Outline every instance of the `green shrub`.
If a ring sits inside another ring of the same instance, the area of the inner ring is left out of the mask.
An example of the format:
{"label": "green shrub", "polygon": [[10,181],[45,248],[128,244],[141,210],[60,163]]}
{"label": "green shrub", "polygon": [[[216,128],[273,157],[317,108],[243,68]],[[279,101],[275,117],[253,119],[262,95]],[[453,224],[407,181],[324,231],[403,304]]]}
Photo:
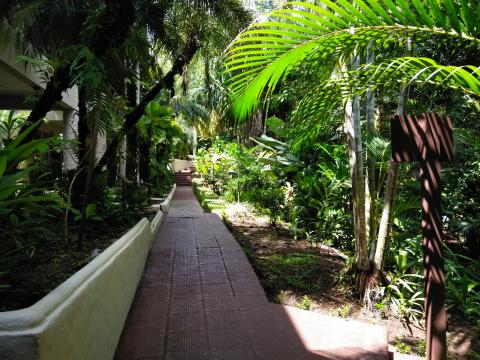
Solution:
{"label": "green shrub", "polygon": [[446,301],[448,308],[459,312],[473,323],[480,318],[480,260],[474,260],[462,255],[454,253],[449,247],[445,246]]}
{"label": "green shrub", "polygon": [[410,354],[412,353],[412,349],[410,345],[406,344],[401,338],[397,338],[396,341],[396,350],[398,353],[405,354]]}
{"label": "green shrub", "polygon": [[305,310],[310,310],[312,304],[311,303],[311,299],[306,295],[304,295],[302,299],[297,305],[298,308]]}
{"label": "green shrub", "polygon": [[337,308],[337,310],[336,312],[338,316],[342,318],[346,318],[349,314],[351,309],[349,305],[344,305],[344,306]]}
{"label": "green shrub", "polygon": [[418,341],[416,348],[417,353],[421,356],[424,357],[426,356],[426,343],[425,339],[422,339]]}

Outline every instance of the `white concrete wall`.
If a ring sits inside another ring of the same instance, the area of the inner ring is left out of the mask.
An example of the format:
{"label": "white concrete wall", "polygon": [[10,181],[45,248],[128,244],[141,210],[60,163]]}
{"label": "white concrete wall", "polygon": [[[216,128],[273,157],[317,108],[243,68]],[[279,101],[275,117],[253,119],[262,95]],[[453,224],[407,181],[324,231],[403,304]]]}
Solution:
{"label": "white concrete wall", "polygon": [[161,211],[165,213],[168,213],[170,205],[176,190],[176,184],[174,184],[170,192],[167,197],[160,205]]}
{"label": "white concrete wall", "polygon": [[193,167],[193,162],[188,160],[175,159],[172,163],[171,165],[173,170],[176,172],[178,172],[186,169],[189,170],[190,170],[191,167]]}
{"label": "white concrete wall", "polygon": [[144,218],[127,233],[105,250],[91,262],[34,305],[25,309],[0,313],[0,360],[28,360],[32,359],[51,360],[107,360],[113,358],[127,315],[143,271],[149,251],[163,220],[163,215],[160,211],[151,222]]}

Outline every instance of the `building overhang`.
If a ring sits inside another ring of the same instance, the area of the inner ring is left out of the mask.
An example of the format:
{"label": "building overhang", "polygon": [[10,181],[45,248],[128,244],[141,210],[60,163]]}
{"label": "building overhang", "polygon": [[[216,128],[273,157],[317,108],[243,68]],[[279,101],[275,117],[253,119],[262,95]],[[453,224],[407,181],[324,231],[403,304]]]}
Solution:
{"label": "building overhang", "polygon": [[[35,96],[41,96],[46,86],[45,79],[42,78],[42,74],[31,65],[19,59],[21,53],[15,47],[15,35],[14,30],[4,24],[0,24],[0,28],[5,35],[2,40],[4,43],[0,48],[0,109],[18,109],[27,110],[32,109],[33,105],[32,101]],[[78,91],[77,87],[73,87],[62,94],[62,100],[56,104],[52,110],[77,110],[78,104]]]}

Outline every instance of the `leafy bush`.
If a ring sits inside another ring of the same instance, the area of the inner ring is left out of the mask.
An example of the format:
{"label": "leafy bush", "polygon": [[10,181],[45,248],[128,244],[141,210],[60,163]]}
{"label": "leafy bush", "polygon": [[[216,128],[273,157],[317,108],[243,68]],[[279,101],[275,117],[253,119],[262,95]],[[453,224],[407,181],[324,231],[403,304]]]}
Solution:
{"label": "leafy bush", "polygon": [[305,310],[310,310],[311,306],[311,302],[310,298],[306,295],[304,295],[302,299],[297,305],[298,308]]}
{"label": "leafy bush", "polygon": [[36,176],[32,180],[31,173],[38,168],[33,163],[33,159],[49,150],[49,139],[33,140],[25,144],[21,143],[37,124],[34,124],[15,138],[8,141],[0,151],[0,221],[2,225],[0,229],[0,264],[2,268],[10,268],[4,264],[14,257],[33,256],[37,249],[37,245],[43,241],[58,238],[58,233],[43,227],[44,219],[54,219],[58,217],[63,209],[63,202],[59,195],[47,189],[48,183],[44,182],[41,176]]}
{"label": "leafy bush", "polygon": [[456,254],[449,248],[445,245],[446,300],[448,308],[459,312],[472,322],[477,321],[480,317],[480,276],[479,272],[480,266],[480,260],[474,260],[460,254]]}
{"label": "leafy bush", "polygon": [[295,177],[294,188],[294,204],[295,208],[293,220],[294,227],[303,229],[305,233],[315,234],[312,238],[321,243],[331,244],[341,249],[351,249],[351,244],[348,240],[353,238],[353,230],[350,213],[350,187],[347,161],[344,146],[323,144],[318,146],[322,149],[324,156],[317,164],[306,167]]}
{"label": "leafy bush", "polygon": [[409,323],[420,325],[424,313],[423,308],[424,301],[423,292],[423,278],[421,275],[411,274],[407,274],[395,277],[394,277],[386,288],[386,295],[389,300],[391,309],[397,317]]}
{"label": "leafy bush", "polygon": [[224,192],[228,182],[232,177],[238,166],[236,163],[234,154],[238,145],[234,143],[228,143],[218,138],[217,138],[208,149],[200,148],[197,154],[196,161],[196,166],[197,172],[201,175],[204,182],[210,186],[211,186],[215,193],[220,194]]}
{"label": "leafy bush", "polygon": [[342,318],[346,318],[349,314],[351,310],[350,306],[349,305],[345,305],[341,307],[338,307],[336,311],[336,315]]}
{"label": "leafy bush", "polygon": [[446,220],[450,230],[455,237],[461,240],[466,246],[471,257],[480,258],[480,209],[478,205],[480,202],[480,161],[468,161],[459,166],[445,170],[447,181],[444,203],[446,206],[444,212],[447,216]]}
{"label": "leafy bush", "polygon": [[266,213],[270,218],[274,226],[280,218],[285,217],[285,193],[282,182],[274,173],[270,167],[263,164],[256,155],[256,147],[249,149],[235,143],[228,143],[218,138],[208,149],[199,149],[196,161],[197,171],[203,178],[203,182],[211,187],[217,194],[221,194],[229,201],[233,202],[237,200],[250,203],[260,212]]}
{"label": "leafy bush", "polygon": [[396,350],[397,352],[403,354],[411,354],[412,352],[412,347],[404,342],[403,341],[401,338],[397,338],[396,341],[396,346],[395,344]]}
{"label": "leafy bush", "polygon": [[240,200],[250,203],[258,210],[267,214],[270,218],[273,225],[276,225],[277,221],[282,218],[285,202],[285,194],[280,181],[272,172],[264,168],[261,164],[257,163],[251,165],[247,173],[235,181],[230,182],[226,196],[231,198],[235,191],[235,186],[240,192]]}
{"label": "leafy bush", "polygon": [[[147,106],[144,114],[137,125],[140,134],[146,142],[150,144],[149,153],[149,181],[153,187],[155,195],[162,195],[168,191],[174,181],[174,177],[171,170],[168,167],[175,153],[182,152],[184,147],[188,144],[182,129],[173,118],[173,112],[171,108],[156,101],[151,101]],[[141,199],[140,194],[135,195]],[[135,198],[128,200],[135,201]]]}

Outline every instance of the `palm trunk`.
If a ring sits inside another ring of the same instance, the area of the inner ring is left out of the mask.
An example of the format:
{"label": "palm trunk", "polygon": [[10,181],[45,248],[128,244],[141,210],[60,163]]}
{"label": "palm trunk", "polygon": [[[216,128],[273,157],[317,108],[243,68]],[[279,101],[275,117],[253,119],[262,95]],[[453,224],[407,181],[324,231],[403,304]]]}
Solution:
{"label": "palm trunk", "polygon": [[151,179],[150,178],[150,159],[151,137],[151,132],[149,129],[148,133],[147,138],[140,137],[139,146],[139,177],[143,184],[149,184]]}
{"label": "palm trunk", "polygon": [[192,127],[193,142],[192,147],[192,154],[194,159],[195,159],[197,150],[198,142],[198,135],[196,126],[195,123]]}
{"label": "palm trunk", "polygon": [[[387,176],[384,200],[384,205],[380,222],[374,261],[375,274],[378,276],[379,272],[383,269],[384,258],[387,247],[393,206],[396,189],[399,166],[398,162],[390,161],[389,171]],[[408,97],[408,88],[404,82],[401,88],[399,96],[397,112],[398,115],[404,115],[405,111],[405,104]],[[409,38],[407,42],[407,49],[406,53],[407,57],[411,50],[411,39]]]}
{"label": "palm trunk", "polygon": [[78,133],[78,151],[77,155],[78,161],[78,165],[79,167],[84,165],[86,160],[87,146],[86,144],[87,140],[88,130],[87,119],[86,90],[84,87],[80,87],[79,90],[78,108],[79,108]]}
{"label": "palm trunk", "polygon": [[[376,187],[376,171],[374,158],[367,155],[367,168],[365,186],[365,203],[366,225],[366,231],[368,238],[368,242],[370,245],[370,254],[369,259],[371,263],[374,257],[376,245],[376,232],[375,209],[376,205],[375,203],[376,195],[375,191]],[[375,132],[375,95],[371,87],[368,87],[366,95],[366,118],[368,138],[372,138]],[[372,43],[370,42],[367,47],[367,57],[366,62],[369,64],[373,63],[374,59],[374,53],[372,47]]]}
{"label": "palm trunk", "polygon": [[210,65],[210,61],[208,53],[205,57],[204,71],[205,77],[205,85],[207,92],[207,108],[210,109],[212,108],[212,91],[211,84]]}
{"label": "palm trunk", "polygon": [[390,163],[385,187],[384,204],[380,221],[379,230],[375,252],[374,261],[375,273],[378,274],[378,272],[382,270],[383,266],[384,257],[386,249],[390,226],[392,211],[396,188],[399,167],[399,163],[390,160]]}
{"label": "palm trunk", "polygon": [[[139,135],[136,126],[134,126],[127,135],[127,143],[126,166],[126,176],[132,183],[136,184],[138,175],[137,171],[138,167],[138,139]],[[136,102],[137,95],[136,92],[136,86],[133,84],[128,84],[126,88],[127,96],[127,102],[129,107],[133,108],[137,105]]]}
{"label": "palm trunk", "polygon": [[[365,213],[365,178],[363,160],[363,152],[361,132],[360,113],[360,98],[355,95],[353,102],[349,99],[347,102],[345,112],[345,130],[347,137],[349,152],[349,166],[352,185],[352,189],[355,241],[356,247],[355,262],[357,270],[363,272],[368,271],[370,267],[368,255],[368,248],[366,232]],[[352,66],[353,70],[357,68],[359,63],[358,55],[354,60]]]}

